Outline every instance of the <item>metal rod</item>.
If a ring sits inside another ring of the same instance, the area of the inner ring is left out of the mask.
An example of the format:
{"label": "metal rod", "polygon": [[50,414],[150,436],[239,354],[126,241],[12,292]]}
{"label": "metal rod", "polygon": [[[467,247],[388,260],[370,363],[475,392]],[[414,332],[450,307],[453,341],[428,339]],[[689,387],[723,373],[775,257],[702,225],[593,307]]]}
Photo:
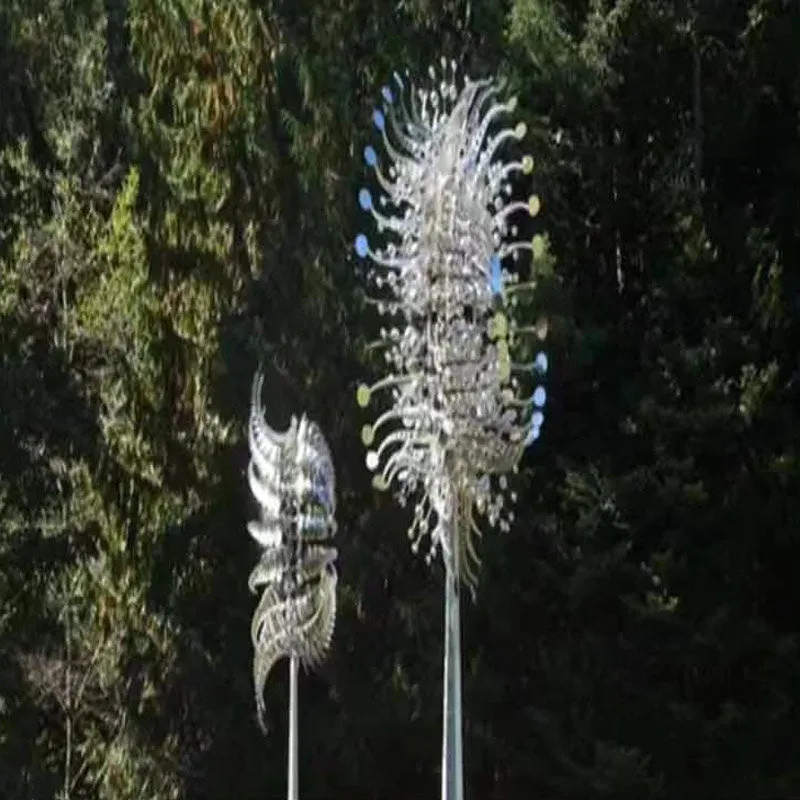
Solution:
{"label": "metal rod", "polygon": [[290,659],[290,682],[289,715],[288,756],[287,791],[287,800],[298,800],[298,658],[295,654]]}
{"label": "metal rod", "polygon": [[445,635],[444,658],[442,781],[441,800],[463,800],[462,706],[461,689],[460,605],[459,586],[449,559],[446,559],[445,596]]}

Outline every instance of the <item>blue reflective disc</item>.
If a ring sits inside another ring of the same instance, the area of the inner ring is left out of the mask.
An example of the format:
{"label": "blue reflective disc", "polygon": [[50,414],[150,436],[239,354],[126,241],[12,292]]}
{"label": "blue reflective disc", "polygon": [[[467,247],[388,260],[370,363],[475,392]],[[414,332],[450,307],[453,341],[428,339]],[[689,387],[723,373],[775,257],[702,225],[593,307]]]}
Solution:
{"label": "blue reflective disc", "polygon": [[503,286],[502,277],[502,271],[499,257],[496,254],[491,257],[490,264],[491,268],[490,287],[494,294],[501,294]]}
{"label": "blue reflective disc", "polygon": [[367,237],[363,234],[358,234],[355,240],[355,250],[359,257],[363,258],[367,255],[369,247]]}
{"label": "blue reflective disc", "polygon": [[539,438],[540,434],[540,428],[535,426],[530,429],[530,430],[525,440],[525,446],[529,446]]}

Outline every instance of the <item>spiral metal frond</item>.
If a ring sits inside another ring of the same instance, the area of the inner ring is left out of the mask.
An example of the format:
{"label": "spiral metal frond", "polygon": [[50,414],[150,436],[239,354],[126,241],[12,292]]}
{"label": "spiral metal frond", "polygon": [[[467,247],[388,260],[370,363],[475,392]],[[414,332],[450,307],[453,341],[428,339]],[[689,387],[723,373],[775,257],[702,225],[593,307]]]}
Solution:
{"label": "spiral metal frond", "polygon": [[263,592],[252,619],[251,632],[254,649],[254,684],[259,723],[264,728],[263,690],[271,669],[280,658],[295,656],[308,668],[316,665],[328,650],[335,625],[337,575],[335,567],[337,552],[331,543],[335,530],[335,473],[329,448],[318,426],[304,417],[293,417],[287,431],[277,433],[267,423],[261,401],[263,378],[260,372],[254,378],[249,427],[250,461],[247,480],[260,509],[259,519],[248,523],[249,533],[262,548],[261,558],[247,581],[251,592]]}
{"label": "spiral metal frond", "polygon": [[519,220],[537,215],[541,203],[535,194],[523,202],[513,201],[511,180],[523,180],[533,172],[532,157],[504,158],[507,146],[524,138],[526,125],[502,126],[502,119],[516,110],[516,99],[500,100],[503,84],[494,80],[459,79],[454,64],[443,61],[439,73],[430,69],[430,85],[421,89],[395,72],[393,85],[382,87],[383,105],[373,111],[373,122],[384,147],[383,166],[373,146],[364,148],[365,163],[374,170],[377,194],[363,187],[357,196],[362,209],[374,219],[382,245],[373,247],[364,233],[357,235],[354,248],[360,259],[369,259],[367,273],[369,301],[386,320],[373,346],[383,352],[388,371],[373,386],[360,385],[356,400],[365,409],[377,395],[383,412],[361,430],[369,469],[375,471],[376,488],[394,487],[402,504],[414,498],[415,512],[409,535],[416,553],[424,536],[430,536],[429,561],[440,547],[447,564],[467,583],[474,586],[477,557],[473,536],[481,531],[474,516],[482,513],[491,525],[506,531],[513,516],[509,503],[515,499],[504,474],[514,470],[525,448],[540,436],[546,388],[538,384],[548,369],[547,353],[540,352],[527,364],[519,354],[529,333],[540,340],[546,337],[546,319],[525,326],[518,318],[517,300],[522,292],[536,290],[535,282],[522,283],[511,267],[526,250],[539,259],[545,246],[541,236],[520,240]]}

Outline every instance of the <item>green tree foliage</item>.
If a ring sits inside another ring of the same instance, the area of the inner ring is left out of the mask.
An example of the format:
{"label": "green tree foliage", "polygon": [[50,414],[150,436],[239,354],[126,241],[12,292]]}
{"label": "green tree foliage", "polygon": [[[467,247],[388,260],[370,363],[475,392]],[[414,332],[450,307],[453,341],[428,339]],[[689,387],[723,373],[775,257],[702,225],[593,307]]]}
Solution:
{"label": "green tree foliage", "polygon": [[794,0],[620,0],[479,2],[403,0],[382,14],[367,0],[73,0],[7,0],[0,11],[0,798],[205,798],[280,796],[284,790],[286,681],[280,669],[266,691],[270,735],[259,735],[252,700],[246,576],[252,563],[243,433],[252,373],[260,360],[268,369],[270,415],[278,426],[297,408],[308,409],[330,437],[340,478],[340,610],[332,655],[320,672],[301,680],[301,783],[306,797],[429,796],[438,789],[442,616],[441,575],[408,554],[404,513],[368,485],[353,394],[359,377],[372,368],[364,345],[372,336],[351,251],[372,99],[393,68],[420,73],[441,53],[473,70],[506,74],[526,111],[549,256],[541,260],[539,303],[550,317],[551,409],[542,438],[523,464],[518,523],[508,536],[485,535],[478,602],[464,611],[466,786],[474,797],[791,797],[800,790],[800,773],[788,754],[797,750],[798,642],[794,623],[800,445],[797,432],[800,221],[800,13]]}

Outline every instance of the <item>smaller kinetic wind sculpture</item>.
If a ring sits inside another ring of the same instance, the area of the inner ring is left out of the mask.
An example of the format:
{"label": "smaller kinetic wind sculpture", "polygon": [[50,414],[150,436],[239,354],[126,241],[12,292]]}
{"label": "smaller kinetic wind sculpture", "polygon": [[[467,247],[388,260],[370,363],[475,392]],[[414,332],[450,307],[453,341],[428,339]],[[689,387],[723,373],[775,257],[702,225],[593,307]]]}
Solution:
{"label": "smaller kinetic wind sculpture", "polygon": [[277,433],[267,424],[261,402],[263,375],[259,372],[254,379],[249,426],[249,444],[251,455],[247,480],[260,509],[259,520],[248,523],[248,532],[263,549],[259,562],[249,577],[249,588],[253,593],[263,586],[263,593],[252,620],[251,632],[254,649],[254,682],[259,723],[265,731],[263,691],[270,670],[282,656],[290,658],[290,709],[287,800],[298,800],[297,743],[297,687],[299,662],[310,668],[322,659],[329,648],[335,624],[337,574],[334,566],[337,552],[330,542],[335,532],[335,473],[329,448],[318,426],[303,415],[299,421],[293,416],[287,431]]}
{"label": "smaller kinetic wind sculpture", "polygon": [[357,235],[354,248],[361,259],[369,258],[370,302],[386,320],[373,347],[383,351],[389,372],[370,387],[361,384],[356,394],[359,405],[365,409],[376,395],[384,401],[384,412],[362,429],[367,465],[379,490],[393,486],[402,505],[413,499],[415,507],[409,535],[414,553],[426,535],[430,541],[428,561],[441,549],[446,572],[442,799],[459,800],[463,797],[461,719],[459,583],[475,588],[477,557],[472,534],[480,534],[475,513],[484,515],[489,525],[509,530],[515,493],[510,491],[505,473],[515,471],[523,450],[540,436],[547,390],[536,382],[548,369],[546,353],[529,351],[529,333],[543,340],[548,330],[545,317],[528,327],[516,320],[520,292],[535,289],[535,282],[522,283],[514,266],[522,252],[531,251],[535,260],[544,254],[543,237],[520,241],[517,219],[537,215],[541,201],[534,194],[524,202],[511,202],[511,179],[524,179],[534,171],[532,157],[502,158],[503,147],[524,138],[525,123],[493,130],[501,117],[516,110],[516,100],[498,101],[503,85],[495,80],[459,80],[455,64],[442,60],[440,75],[430,68],[431,87],[421,89],[394,72],[394,86],[382,88],[383,107],[374,110],[372,119],[385,147],[387,166],[382,168],[373,146],[364,148],[365,163],[374,170],[379,192],[376,198],[366,187],[357,195],[362,209],[370,214],[387,240],[381,247],[372,247],[364,234]]}

